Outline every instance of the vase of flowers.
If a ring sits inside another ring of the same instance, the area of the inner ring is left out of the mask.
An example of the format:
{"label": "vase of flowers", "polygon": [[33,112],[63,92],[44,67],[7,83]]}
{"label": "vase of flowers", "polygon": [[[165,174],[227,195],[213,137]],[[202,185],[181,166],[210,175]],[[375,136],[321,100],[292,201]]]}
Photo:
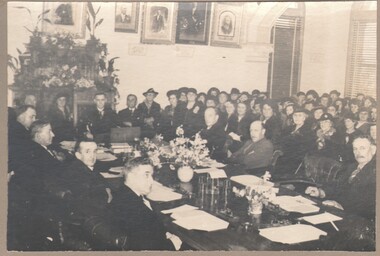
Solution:
{"label": "vase of flowers", "polygon": [[170,152],[166,154],[166,158],[171,159],[171,169],[173,170],[177,169],[173,166],[179,166],[177,174],[179,179],[183,182],[188,182],[192,179],[194,171],[193,170],[195,167],[200,165],[204,161],[209,160],[209,152],[206,146],[207,141],[201,138],[199,134],[196,134],[192,139],[184,137],[184,131],[181,125],[180,127],[177,128],[176,133],[178,137],[170,141]]}
{"label": "vase of flowers", "polygon": [[191,181],[192,177],[193,179],[194,169],[189,166],[182,166],[178,168],[177,175],[180,181],[185,183]]}
{"label": "vase of flowers", "polygon": [[263,209],[264,205],[268,205],[268,203],[276,197],[276,193],[272,186],[267,185],[269,180],[271,176],[269,172],[266,172],[262,177],[261,182],[256,185],[248,186],[243,189],[238,189],[234,186],[232,190],[237,197],[246,197],[248,201],[248,215],[253,216],[257,216],[261,214]]}

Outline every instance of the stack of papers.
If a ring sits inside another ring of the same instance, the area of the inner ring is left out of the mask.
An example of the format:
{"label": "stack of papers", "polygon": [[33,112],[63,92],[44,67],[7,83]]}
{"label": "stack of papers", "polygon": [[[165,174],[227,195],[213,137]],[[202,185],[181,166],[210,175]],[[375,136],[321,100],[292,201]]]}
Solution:
{"label": "stack of papers", "polygon": [[340,217],[327,212],[324,213],[311,216],[303,217],[302,219],[310,223],[315,225],[318,224],[330,222],[339,221],[343,219]]}
{"label": "stack of papers", "polygon": [[76,141],[64,141],[60,142],[60,144],[61,148],[66,150],[68,151],[72,151],[73,153],[76,143]]}
{"label": "stack of papers", "polygon": [[182,195],[173,191],[173,190],[167,187],[166,187],[159,183],[155,181],[154,181],[151,192],[147,195],[147,198],[153,201],[157,201],[166,202],[171,201],[178,200],[182,198]]}
{"label": "stack of papers", "polygon": [[198,174],[208,173],[212,179],[223,178],[227,178],[227,176],[224,170],[219,169],[215,168],[207,168],[203,169],[195,169],[194,172]]}
{"label": "stack of papers", "polygon": [[117,167],[113,167],[109,169],[109,171],[115,173],[115,174],[119,174],[123,172],[125,169],[125,167],[123,166],[119,166]]}
{"label": "stack of papers", "polygon": [[225,229],[228,227],[229,223],[208,213],[204,211],[200,210],[196,207],[188,205],[184,205],[179,207],[167,210],[161,212],[165,214],[171,213],[171,217],[175,220],[172,222],[188,230],[196,230],[209,231],[207,232]]}
{"label": "stack of papers", "polygon": [[217,160],[213,160],[209,159],[211,160],[205,161],[201,164],[201,166],[206,167],[221,168],[225,167],[225,164],[215,161]]}
{"label": "stack of papers", "polygon": [[284,209],[285,211],[292,212],[297,212],[303,214],[318,212],[320,208],[314,204],[317,204],[311,200],[310,200],[299,195],[300,196],[279,196],[273,199],[272,202],[274,204],[278,204],[280,208]]}
{"label": "stack of papers", "polygon": [[298,224],[293,225],[277,227],[263,229],[259,229],[260,235],[272,241],[287,244],[292,244],[310,241],[318,240],[321,235],[327,235],[327,233],[321,230],[310,225]]}
{"label": "stack of papers", "polygon": [[234,176],[230,178],[233,181],[245,186],[251,186],[249,187],[258,186],[268,186],[273,187],[274,185],[274,183],[267,181],[265,182],[264,183],[262,178],[252,175],[237,175],[239,176]]}
{"label": "stack of papers", "polygon": [[97,153],[97,160],[102,161],[112,161],[117,159],[117,157],[109,153]]}
{"label": "stack of papers", "polygon": [[117,174],[113,174],[106,172],[100,172],[101,175],[105,178],[118,178],[122,177],[122,173]]}

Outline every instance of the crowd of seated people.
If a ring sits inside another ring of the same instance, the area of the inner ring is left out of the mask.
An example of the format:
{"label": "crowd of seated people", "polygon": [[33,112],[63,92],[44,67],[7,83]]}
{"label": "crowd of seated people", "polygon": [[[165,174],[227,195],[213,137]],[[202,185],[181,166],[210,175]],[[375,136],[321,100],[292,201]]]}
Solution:
{"label": "crowd of seated people", "polygon": [[[168,105],[163,108],[155,100],[158,93],[152,88],[143,93],[144,99],[139,103],[137,95],[129,94],[126,99],[126,108],[116,113],[107,102],[106,95],[101,92],[95,93],[93,106],[87,110],[77,127],[73,127],[71,110],[67,105],[69,95],[59,94],[55,97],[51,108],[43,114],[39,113],[35,96],[27,96],[22,104],[14,108],[9,108],[8,142],[9,158],[8,171],[9,193],[8,243],[9,249],[24,250],[50,249],[52,245],[62,244],[62,227],[57,224],[63,219],[73,227],[82,227],[81,232],[87,230],[86,236],[107,241],[106,249],[153,250],[171,250],[187,247],[176,236],[166,233],[164,226],[153,213],[144,197],[151,189],[151,164],[139,158],[127,165],[123,191],[111,191],[95,166],[97,143],[109,143],[111,129],[117,127],[141,127],[141,138],[153,138],[157,135],[162,135],[164,140],[168,142],[176,137],[177,127],[183,127],[185,137],[191,137],[198,133],[207,143],[211,158],[227,164],[240,164],[249,174],[260,175],[270,169],[273,179],[290,178],[300,167],[306,155],[326,157],[342,163],[344,171],[337,181],[338,186],[322,188],[308,187],[306,193],[316,197],[337,200],[325,202],[350,210],[374,221],[374,211],[376,132],[376,100],[359,93],[356,98],[342,98],[337,90],[319,96],[317,91],[299,92],[293,97],[281,99],[269,99],[266,93],[255,90],[250,93],[233,88],[229,93],[214,87],[209,89],[207,93],[199,92],[194,88],[183,88],[167,91]],[[60,150],[59,143],[65,140],[77,140],[74,155]],[[99,248],[99,243],[90,244],[72,242],[77,249]],[[112,211],[116,223],[109,223],[107,216]],[[362,212],[355,205],[365,193],[368,200],[357,204]],[[142,244],[138,242],[147,236],[151,241]],[[127,214],[132,219],[124,219]],[[138,207],[141,214],[135,212]],[[146,229],[137,228],[145,225]]]}

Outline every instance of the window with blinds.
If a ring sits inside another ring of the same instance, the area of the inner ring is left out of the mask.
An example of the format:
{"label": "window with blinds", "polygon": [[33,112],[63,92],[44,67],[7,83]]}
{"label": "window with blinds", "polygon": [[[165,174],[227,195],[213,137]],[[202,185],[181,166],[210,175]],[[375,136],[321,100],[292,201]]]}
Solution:
{"label": "window with blinds", "polygon": [[292,15],[287,15],[288,11],[277,19],[272,29],[271,42],[274,46],[274,50],[269,59],[268,86],[268,91],[272,98],[279,98],[288,97],[295,93],[299,90],[301,57],[302,47],[302,36],[304,21],[303,17],[297,13],[291,12]]}
{"label": "window with blinds", "polygon": [[356,15],[351,19],[351,28],[349,46],[347,70],[346,86],[345,91],[345,96],[350,97],[356,97],[357,93],[361,93],[376,98],[376,72],[377,68],[376,47],[377,24],[376,19],[372,20],[368,19],[368,16]]}

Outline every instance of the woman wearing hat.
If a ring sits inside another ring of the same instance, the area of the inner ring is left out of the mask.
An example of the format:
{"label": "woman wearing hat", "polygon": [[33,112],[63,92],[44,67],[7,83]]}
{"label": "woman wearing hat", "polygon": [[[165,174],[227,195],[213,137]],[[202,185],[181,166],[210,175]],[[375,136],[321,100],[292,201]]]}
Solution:
{"label": "woman wearing hat", "polygon": [[310,127],[306,121],[308,117],[307,111],[303,108],[298,108],[294,110],[293,117],[294,125],[283,131],[279,145],[281,150],[283,154],[278,160],[273,174],[277,178],[285,177],[294,172],[298,168],[306,154],[312,151],[315,147],[315,136],[312,131]]}
{"label": "woman wearing hat", "polygon": [[66,140],[74,140],[74,134],[73,117],[69,107],[67,103],[68,101],[68,95],[64,93],[58,93],[55,98],[48,112],[48,118],[52,127],[52,130],[55,135],[53,139],[55,143],[56,142],[60,142]]}
{"label": "woman wearing hat", "polygon": [[178,91],[176,90],[171,90],[167,92],[167,96],[170,104],[164,108],[161,115],[160,128],[160,132],[159,132],[163,137],[165,141],[169,141],[175,138],[176,136],[176,129],[177,127],[175,121],[180,122],[180,119],[183,118],[185,105],[180,103],[178,99],[179,95]]}
{"label": "woman wearing hat", "polygon": [[137,110],[139,114],[140,125],[141,129],[141,137],[153,138],[156,134],[157,129],[159,125],[159,123],[161,116],[161,108],[159,104],[154,101],[155,97],[159,94],[152,88],[151,88],[142,94],[146,97],[144,101],[138,105]]}
{"label": "woman wearing hat", "polygon": [[323,114],[319,120],[320,129],[318,129],[316,134],[317,138],[316,142],[317,148],[317,154],[326,157],[332,158],[335,160],[339,160],[340,158],[339,154],[340,142],[339,136],[336,129],[334,127],[333,118],[330,113]]}
{"label": "woman wearing hat", "polygon": [[352,113],[348,112],[344,117],[344,121],[345,129],[341,137],[343,141],[342,142],[343,146],[342,147],[342,159],[344,163],[350,164],[355,162],[355,156],[354,158],[352,143],[354,139],[358,136],[362,134],[363,133],[355,128],[355,127],[357,120],[357,116]]}

